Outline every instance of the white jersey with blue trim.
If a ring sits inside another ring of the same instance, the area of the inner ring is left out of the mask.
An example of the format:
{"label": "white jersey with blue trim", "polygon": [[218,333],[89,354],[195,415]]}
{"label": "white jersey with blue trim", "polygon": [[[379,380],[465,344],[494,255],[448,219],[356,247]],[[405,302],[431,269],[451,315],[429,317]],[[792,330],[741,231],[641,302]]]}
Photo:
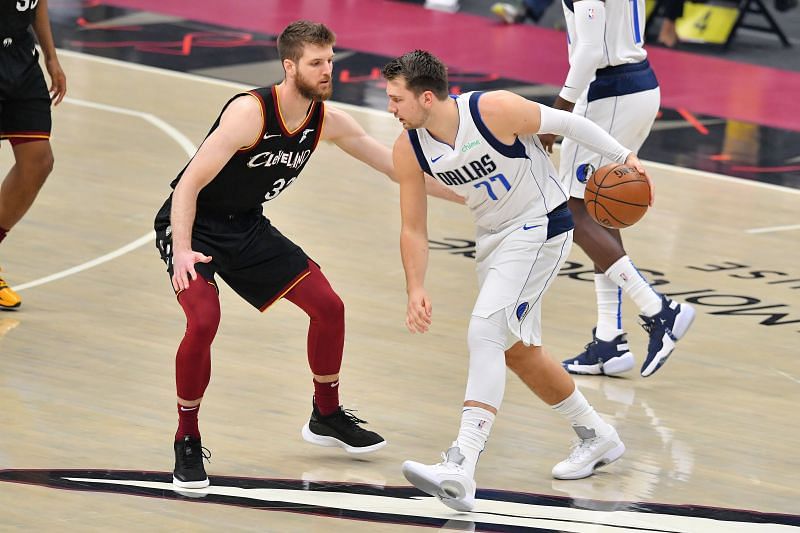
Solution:
{"label": "white jersey with blue trim", "polygon": [[568,200],[568,196],[558,178],[558,174],[536,135],[518,137],[512,145],[502,144],[483,123],[477,105],[482,92],[471,92],[452,97],[458,105],[459,125],[454,146],[438,140],[425,129],[409,130],[409,137],[421,168],[465,199],[479,228],[494,232],[513,224],[543,217]]}
{"label": "white jersey with blue trim", "polygon": [[[604,54],[603,61],[597,68],[602,68],[640,62],[646,60],[647,54],[644,48],[645,10],[645,0],[604,0],[606,16],[604,43]],[[561,0],[566,21],[570,61],[578,38],[576,30],[575,16],[572,0]]]}

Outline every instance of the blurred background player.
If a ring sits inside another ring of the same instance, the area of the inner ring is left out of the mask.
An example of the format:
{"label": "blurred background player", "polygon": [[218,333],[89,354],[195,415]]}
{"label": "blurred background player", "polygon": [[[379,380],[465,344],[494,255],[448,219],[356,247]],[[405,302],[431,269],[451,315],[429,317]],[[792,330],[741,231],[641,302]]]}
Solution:
{"label": "blurred background player", "polygon": [[679,38],[676,27],[676,21],[683,16],[684,6],[684,0],[663,0],[663,18],[657,39],[659,43],[669,48],[673,48],[677,46],[679,42]]}
{"label": "blurred background player", "polygon": [[[635,360],[629,348],[622,322],[622,291],[626,293],[640,309],[643,326],[649,335],[647,353],[641,368],[641,376],[650,376],[663,365],[674,349],[676,341],[685,335],[694,318],[696,311],[689,305],[670,300],[653,289],[625,252],[619,230],[602,227],[589,217],[583,201],[586,181],[594,171],[611,161],[566,137],[561,145],[560,176],[571,197],[568,203],[575,220],[574,240],[594,262],[597,320],[591,341],[579,355],[562,363],[570,373],[615,375],[631,370]],[[660,106],[660,89],[643,47],[645,0],[576,0],[562,4],[567,26],[570,70],[553,107],[590,119],[636,153],[648,135]],[[551,152],[556,135],[549,134],[539,136],[545,148]]]}
{"label": "blurred background player", "polygon": [[522,0],[518,3],[498,2],[493,4],[490,9],[495,14],[505,23],[510,24],[521,23],[530,20],[535,23],[538,23],[554,0]]}
{"label": "blurred background player", "polygon": [[[9,140],[15,161],[0,187],[0,243],[27,212],[52,169],[54,160],[49,140],[51,129],[51,103],[58,106],[66,92],[66,78],[57,58],[49,21],[47,0],[10,0],[0,2],[0,141]],[[21,305],[21,298],[0,277],[0,309],[15,309]],[[45,66],[51,79],[49,92],[39,62],[39,56],[31,29],[35,34],[44,55]]]}

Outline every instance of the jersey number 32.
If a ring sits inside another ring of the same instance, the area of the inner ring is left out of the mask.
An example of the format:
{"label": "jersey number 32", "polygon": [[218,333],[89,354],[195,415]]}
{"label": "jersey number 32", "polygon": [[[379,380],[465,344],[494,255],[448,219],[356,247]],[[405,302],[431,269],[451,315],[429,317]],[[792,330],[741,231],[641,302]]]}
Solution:
{"label": "jersey number 32", "polygon": [[35,9],[38,4],[38,0],[17,0],[16,7],[18,11],[22,12]]}

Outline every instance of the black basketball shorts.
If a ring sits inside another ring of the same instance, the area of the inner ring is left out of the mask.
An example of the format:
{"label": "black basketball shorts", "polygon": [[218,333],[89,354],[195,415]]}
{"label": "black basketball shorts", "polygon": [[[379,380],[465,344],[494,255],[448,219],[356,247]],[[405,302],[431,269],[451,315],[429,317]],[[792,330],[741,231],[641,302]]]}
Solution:
{"label": "black basketball shorts", "polygon": [[[232,289],[250,304],[263,311],[288,291],[309,272],[308,263],[309,259],[302,249],[279,232],[262,213],[261,209],[233,215],[219,215],[197,214],[192,232],[192,250],[213,257],[210,263],[195,263],[195,269],[198,274],[216,286],[215,273],[219,275]],[[172,236],[169,218],[171,205],[168,200],[159,212],[155,220],[156,246],[171,278],[173,274],[172,255]]]}
{"label": "black basketball shorts", "polygon": [[49,140],[52,125],[51,116],[51,100],[44,76],[38,62],[38,53],[35,48],[33,39],[28,33],[17,37],[0,37],[0,139],[21,140]]}

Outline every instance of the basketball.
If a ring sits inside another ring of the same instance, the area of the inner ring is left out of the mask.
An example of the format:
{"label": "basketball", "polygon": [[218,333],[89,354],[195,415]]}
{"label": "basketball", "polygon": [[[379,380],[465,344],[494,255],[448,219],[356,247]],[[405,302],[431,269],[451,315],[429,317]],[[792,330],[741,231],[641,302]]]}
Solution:
{"label": "basketball", "polygon": [[586,184],[584,200],[588,212],[593,219],[602,226],[618,229],[627,227],[639,221],[645,214],[649,206],[650,190],[649,183],[635,168],[619,163],[611,163],[600,168],[591,175]]}

